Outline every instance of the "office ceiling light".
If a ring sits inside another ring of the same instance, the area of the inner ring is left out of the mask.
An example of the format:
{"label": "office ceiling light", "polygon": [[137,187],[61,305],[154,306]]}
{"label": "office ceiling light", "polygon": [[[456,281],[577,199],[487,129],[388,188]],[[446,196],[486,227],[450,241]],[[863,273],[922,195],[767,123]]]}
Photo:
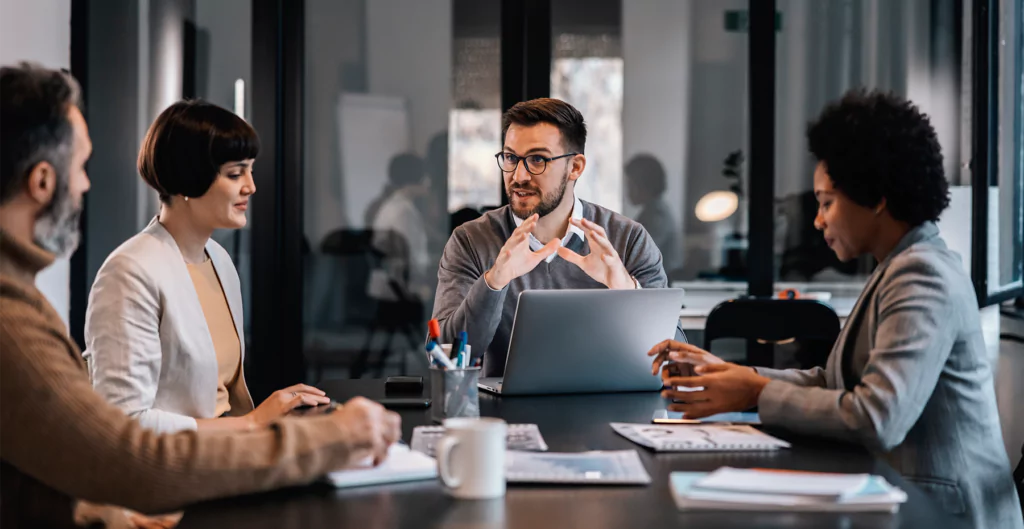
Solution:
{"label": "office ceiling light", "polygon": [[715,222],[723,220],[731,216],[737,210],[739,201],[736,193],[729,191],[712,191],[701,198],[696,205],[695,212],[697,218],[704,222]]}

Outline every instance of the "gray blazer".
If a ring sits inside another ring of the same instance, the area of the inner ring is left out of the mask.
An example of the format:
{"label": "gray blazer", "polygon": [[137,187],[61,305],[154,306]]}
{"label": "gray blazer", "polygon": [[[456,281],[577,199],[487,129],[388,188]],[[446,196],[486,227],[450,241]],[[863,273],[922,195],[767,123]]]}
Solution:
{"label": "gray blazer", "polygon": [[906,478],[920,487],[951,513],[971,521],[975,527],[1014,529],[1024,526],[999,423],[992,371],[983,340],[975,292],[957,254],[948,249],[934,224],[929,222],[910,231],[869,279],[831,353],[825,369],[799,370],[756,369],[773,380],[763,390],[758,403],[762,422],[800,432],[858,442],[887,461]]}
{"label": "gray blazer", "polygon": [[[210,332],[195,288],[176,242],[155,218],[144,230],[117,248],[100,268],[90,293],[85,326],[86,358],[94,390],[148,428],[161,432],[197,429],[195,418],[213,418],[216,410],[218,363]],[[212,239],[205,246],[220,281],[242,345],[241,354],[244,362],[244,343],[242,302],[239,278],[228,253]],[[241,415],[253,409],[243,372],[230,392],[231,415]]]}

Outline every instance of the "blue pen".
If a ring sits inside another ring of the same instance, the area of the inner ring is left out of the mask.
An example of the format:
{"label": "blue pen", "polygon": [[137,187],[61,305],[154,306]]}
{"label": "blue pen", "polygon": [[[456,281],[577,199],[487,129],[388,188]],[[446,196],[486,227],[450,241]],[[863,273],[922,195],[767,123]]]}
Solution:
{"label": "blue pen", "polygon": [[465,368],[468,367],[468,359],[465,351],[465,347],[468,341],[468,335],[466,331],[460,331],[456,342],[457,348],[456,352],[457,356],[456,365],[461,368]]}
{"label": "blue pen", "polygon": [[457,361],[459,353],[463,350],[465,341],[463,339],[464,332],[460,332],[453,343],[449,352],[449,356],[453,361]]}

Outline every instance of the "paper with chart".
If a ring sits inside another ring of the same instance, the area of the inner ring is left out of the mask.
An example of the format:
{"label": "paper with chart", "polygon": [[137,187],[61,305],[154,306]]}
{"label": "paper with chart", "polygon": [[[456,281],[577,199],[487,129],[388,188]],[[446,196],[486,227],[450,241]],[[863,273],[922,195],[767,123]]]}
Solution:
{"label": "paper with chart", "polygon": [[506,452],[506,478],[509,483],[549,483],[606,485],[649,484],[651,479],[635,450],[623,451],[595,451],[579,453],[549,453],[510,451]]}
{"label": "paper with chart", "polygon": [[[508,424],[507,449],[525,451],[547,451],[548,447],[543,438],[536,424]],[[413,449],[436,458],[436,444],[444,434],[444,426],[419,426],[413,429],[412,440],[410,444]]]}
{"label": "paper with chart", "polygon": [[659,451],[695,452],[716,451],[751,451],[776,450],[790,447],[789,443],[764,433],[748,425],[729,425],[725,424],[707,425],[666,425],[611,423],[611,427],[620,435],[640,445]]}

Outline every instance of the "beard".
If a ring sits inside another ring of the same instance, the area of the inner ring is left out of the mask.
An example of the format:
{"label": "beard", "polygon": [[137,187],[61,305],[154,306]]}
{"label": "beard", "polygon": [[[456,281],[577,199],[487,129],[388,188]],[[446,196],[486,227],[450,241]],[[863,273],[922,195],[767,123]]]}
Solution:
{"label": "beard", "polygon": [[[514,215],[521,219],[526,219],[535,214],[542,218],[556,209],[561,202],[566,191],[568,182],[569,168],[567,168],[562,178],[558,188],[546,194],[542,194],[540,189],[529,184],[523,185],[510,184],[506,189],[510,207]],[[520,208],[515,206],[513,193],[517,191],[530,192],[535,193],[541,197],[540,203],[533,208]]]}
{"label": "beard", "polygon": [[70,192],[67,175],[58,174],[56,191],[50,205],[36,220],[34,228],[34,241],[38,246],[60,258],[69,257],[76,249],[80,240],[79,221],[81,213],[81,206],[76,204]]}

